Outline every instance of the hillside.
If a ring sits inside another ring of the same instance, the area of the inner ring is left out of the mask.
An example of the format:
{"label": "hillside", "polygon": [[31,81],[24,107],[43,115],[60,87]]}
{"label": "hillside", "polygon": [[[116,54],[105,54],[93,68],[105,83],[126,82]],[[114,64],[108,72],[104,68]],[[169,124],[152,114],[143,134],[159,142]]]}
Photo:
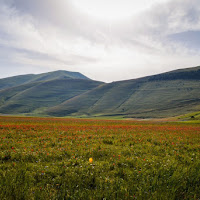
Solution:
{"label": "hillside", "polygon": [[6,78],[0,79],[0,90],[12,87],[33,82],[42,81],[46,81],[54,79],[64,78],[73,79],[88,79],[86,80],[90,79],[78,72],[72,72],[60,70],[59,71],[55,71],[46,73],[38,74],[31,74],[15,76]]}
{"label": "hillside", "polygon": [[[84,76],[79,73],[70,73],[70,76],[67,76],[68,72],[60,71],[52,72],[38,75],[34,75],[34,79],[33,76],[30,81],[26,80],[27,83],[5,89],[0,90],[0,113],[5,114],[33,113],[39,113],[46,108],[54,106],[59,104],[67,100],[99,86],[102,82],[95,81],[91,80]],[[21,83],[25,80],[23,75]],[[29,75],[26,76],[29,77]]]}
{"label": "hillside", "polygon": [[175,116],[191,112],[200,111],[200,67],[186,69],[178,70],[156,75],[132,80],[115,82],[98,86],[92,90],[68,100],[46,111],[47,114],[57,116],[65,116],[70,114],[72,116],[113,116],[150,118],[153,117],[164,117]]}
{"label": "hillside", "polygon": [[108,117],[117,116],[121,118],[156,118],[177,116],[200,111],[200,67],[194,67],[185,69],[177,70],[152,76],[129,80],[121,81],[110,83],[104,83],[92,80],[77,72],[59,71],[52,72],[34,75],[32,74],[0,79],[0,114],[18,114],[64,116],[80,116],[85,117],[106,116]]}

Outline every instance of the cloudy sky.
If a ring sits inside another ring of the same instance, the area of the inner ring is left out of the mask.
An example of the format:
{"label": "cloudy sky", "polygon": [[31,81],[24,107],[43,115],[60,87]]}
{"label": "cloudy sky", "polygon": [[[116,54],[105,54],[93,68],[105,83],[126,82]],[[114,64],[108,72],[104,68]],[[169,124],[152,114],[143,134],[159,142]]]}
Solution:
{"label": "cloudy sky", "polygon": [[200,0],[55,0],[0,0],[0,78],[21,74],[36,73],[59,70],[78,71],[93,79],[108,82],[135,78],[167,71],[175,69],[195,66],[200,65]]}

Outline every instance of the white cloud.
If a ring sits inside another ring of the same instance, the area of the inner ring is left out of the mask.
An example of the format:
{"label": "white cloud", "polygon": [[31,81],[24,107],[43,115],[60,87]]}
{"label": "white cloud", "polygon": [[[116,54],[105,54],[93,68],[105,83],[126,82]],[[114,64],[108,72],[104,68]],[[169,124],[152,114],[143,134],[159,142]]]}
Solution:
{"label": "white cloud", "polygon": [[[2,77],[7,75],[8,68],[15,70],[20,69],[24,66],[30,66],[30,73],[37,73],[42,71],[62,69],[73,71],[79,71],[89,76],[94,79],[106,81],[129,79],[162,72],[179,68],[198,65],[200,52],[197,49],[189,48],[181,43],[170,40],[168,36],[177,33],[193,30],[200,30],[200,2],[197,0],[175,0],[163,3],[158,3],[149,9],[141,12],[138,15],[125,20],[111,21],[100,20],[92,18],[73,7],[70,0],[62,0],[58,1],[50,0],[36,1],[18,0],[10,0],[8,1],[0,0],[0,64],[6,66],[6,68],[0,68]],[[18,72],[12,72],[10,75],[16,74]],[[24,70],[28,72],[28,67]],[[16,68],[12,67],[16,64]]]}

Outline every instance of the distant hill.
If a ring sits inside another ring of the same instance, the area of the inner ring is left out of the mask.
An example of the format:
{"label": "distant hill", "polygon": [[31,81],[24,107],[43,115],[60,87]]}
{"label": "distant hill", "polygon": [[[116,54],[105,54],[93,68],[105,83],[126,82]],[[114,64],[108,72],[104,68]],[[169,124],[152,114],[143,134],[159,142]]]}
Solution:
{"label": "distant hill", "polygon": [[147,118],[156,117],[168,117],[175,116],[191,112],[200,111],[200,67],[196,67],[194,68],[183,69],[137,79],[115,82],[101,85],[87,92],[66,101],[54,107],[50,108],[46,111],[47,114],[57,116],[64,116],[68,115],[75,116],[111,116],[134,117]]}
{"label": "distant hill", "polygon": [[21,114],[59,116],[92,117],[103,116],[127,118],[157,118],[177,116],[187,116],[197,118],[197,114],[194,116],[189,113],[199,113],[200,109],[200,67],[188,68],[136,79],[107,83],[92,80],[78,72],[58,71],[34,75],[32,74],[0,79],[0,114]]}
{"label": "distant hill", "polygon": [[72,72],[60,70],[58,71],[51,72],[39,74],[31,74],[15,76],[6,78],[0,79],[0,90],[16,86],[28,83],[40,81],[45,81],[49,80],[62,78],[71,79],[90,79],[78,72]]}
{"label": "distant hill", "polygon": [[[43,109],[57,105],[69,99],[94,88],[103,83],[101,82],[91,80],[83,75],[79,73],[62,71],[53,72],[35,75],[27,75],[8,78],[6,80],[14,80],[10,83],[8,81],[7,85],[18,85],[12,88],[12,86],[8,88],[0,90],[0,113],[5,114],[35,113],[40,113]],[[6,79],[0,79],[3,80],[5,84],[5,80]],[[21,83],[25,81],[24,85]],[[21,76],[22,80],[19,80]]]}

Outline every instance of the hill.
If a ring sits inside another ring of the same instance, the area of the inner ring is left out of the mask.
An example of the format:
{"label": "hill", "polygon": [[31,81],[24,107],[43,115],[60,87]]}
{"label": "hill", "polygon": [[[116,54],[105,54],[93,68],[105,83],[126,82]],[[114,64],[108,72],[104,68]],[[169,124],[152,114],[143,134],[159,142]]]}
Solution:
{"label": "hill", "polygon": [[44,81],[55,79],[63,78],[74,79],[90,79],[78,72],[72,72],[60,70],[59,71],[55,71],[46,73],[38,74],[31,74],[15,76],[6,78],[0,79],[0,90],[8,88],[13,87],[24,84],[31,83],[31,82]]}
{"label": "hill", "polygon": [[[59,104],[67,100],[99,86],[103,82],[94,81],[89,79],[83,75],[79,73],[74,73],[62,71],[58,71],[54,72],[31,76],[33,75],[18,76],[16,80],[15,85],[20,83],[21,85],[0,90],[0,113],[5,114],[33,113],[39,113],[46,108],[54,106]],[[25,80],[26,83],[24,84],[21,83]],[[20,77],[23,79],[20,82]],[[14,80],[12,76],[10,79]]]}
{"label": "hill", "polygon": [[47,114],[57,116],[65,116],[70,114],[72,116],[110,116],[133,117],[146,118],[157,117],[168,117],[175,116],[191,112],[200,111],[200,67],[191,68],[183,69],[137,79],[115,82],[101,85],[87,92],[66,101],[46,111]]}
{"label": "hill", "polygon": [[92,80],[77,72],[58,71],[40,74],[32,74],[0,79],[0,114],[20,114],[61,116],[106,117],[134,118],[157,118],[177,116],[189,113],[195,113],[200,111],[200,67],[188,68],[136,79],[108,83],[104,83]]}

